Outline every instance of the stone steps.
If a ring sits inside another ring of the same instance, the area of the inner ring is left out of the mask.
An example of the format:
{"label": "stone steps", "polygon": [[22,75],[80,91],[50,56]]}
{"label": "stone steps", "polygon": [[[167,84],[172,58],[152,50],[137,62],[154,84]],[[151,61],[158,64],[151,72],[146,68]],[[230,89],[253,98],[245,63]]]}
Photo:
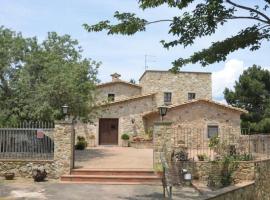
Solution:
{"label": "stone steps", "polygon": [[160,174],[156,174],[153,170],[144,170],[124,169],[73,169],[70,175],[65,175],[61,176],[61,181],[67,183],[80,183],[103,184],[135,184],[156,185],[161,185],[161,176]]}

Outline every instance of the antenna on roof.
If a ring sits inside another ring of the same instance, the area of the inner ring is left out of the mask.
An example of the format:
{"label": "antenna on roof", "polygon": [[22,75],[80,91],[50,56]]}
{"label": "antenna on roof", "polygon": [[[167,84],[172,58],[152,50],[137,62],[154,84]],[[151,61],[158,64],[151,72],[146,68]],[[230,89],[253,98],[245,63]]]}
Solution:
{"label": "antenna on roof", "polygon": [[153,59],[153,58],[157,57],[153,55],[149,55],[145,54],[145,70],[147,70],[149,66],[148,67],[148,62],[155,62],[157,61]]}

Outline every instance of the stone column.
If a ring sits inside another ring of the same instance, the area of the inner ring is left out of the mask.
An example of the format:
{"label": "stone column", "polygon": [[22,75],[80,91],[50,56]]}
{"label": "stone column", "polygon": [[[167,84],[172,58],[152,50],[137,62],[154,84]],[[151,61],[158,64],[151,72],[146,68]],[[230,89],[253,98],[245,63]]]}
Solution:
{"label": "stone column", "polygon": [[55,167],[56,173],[59,177],[64,174],[70,174],[70,170],[73,168],[73,164],[74,138],[74,127],[72,121],[59,121],[55,123],[54,138],[54,157]]}
{"label": "stone column", "polygon": [[153,135],[154,153],[154,166],[159,165],[160,163],[160,155],[163,151],[165,153],[166,157],[171,155],[172,147],[172,142],[173,138],[172,129],[171,124],[172,126],[172,122],[167,122],[163,121],[161,122],[155,122],[154,124]]}

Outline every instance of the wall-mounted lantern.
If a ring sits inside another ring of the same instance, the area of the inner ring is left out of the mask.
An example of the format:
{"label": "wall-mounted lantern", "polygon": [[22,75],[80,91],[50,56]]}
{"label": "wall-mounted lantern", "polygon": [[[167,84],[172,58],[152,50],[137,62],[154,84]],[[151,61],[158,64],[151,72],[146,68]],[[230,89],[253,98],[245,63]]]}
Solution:
{"label": "wall-mounted lantern", "polygon": [[161,119],[163,122],[163,118],[167,113],[168,107],[164,105],[159,107],[158,106],[160,117],[161,115]]}

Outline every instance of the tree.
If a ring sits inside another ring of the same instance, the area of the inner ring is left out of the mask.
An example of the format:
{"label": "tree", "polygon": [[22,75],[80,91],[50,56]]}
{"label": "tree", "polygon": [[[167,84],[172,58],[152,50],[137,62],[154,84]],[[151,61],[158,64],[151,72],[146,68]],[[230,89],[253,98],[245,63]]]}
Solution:
{"label": "tree", "polygon": [[132,78],[132,80],[131,78],[129,82],[133,84],[136,84],[136,80]]}
{"label": "tree", "polygon": [[[133,13],[121,13],[117,11],[115,12],[114,16],[119,23],[117,24],[112,24],[109,20],[101,21],[98,23],[93,25],[83,24],[84,28],[89,32],[97,32],[106,30],[108,34],[115,34],[132,35],[138,32],[145,31],[148,26],[155,23],[169,23],[169,28],[168,33],[178,38],[171,41],[161,41],[162,45],[167,49],[179,45],[186,47],[193,44],[196,39],[199,38],[213,35],[219,27],[233,20],[239,20],[240,24],[242,19],[250,21],[251,25],[241,30],[235,35],[227,38],[221,41],[214,42],[210,47],[197,52],[196,52],[188,58],[179,58],[173,62],[174,67],[171,70],[175,72],[179,71],[182,66],[189,63],[195,63],[199,62],[202,66],[205,66],[216,62],[225,61],[228,54],[240,49],[248,48],[252,51],[259,49],[264,40],[270,41],[270,16],[266,14],[270,5],[270,0],[264,0],[263,6],[259,6],[255,4],[252,6],[247,6],[248,2],[239,3],[233,0],[205,0],[195,3],[195,0],[139,0],[139,5],[141,9],[155,8],[164,5],[179,10],[179,16],[175,16],[171,19],[161,19],[154,21],[150,21],[138,17]],[[185,11],[188,9],[193,6],[196,8],[191,11]]]}
{"label": "tree", "polygon": [[56,32],[48,33],[47,37],[42,43],[38,43],[37,38],[23,38],[21,34],[13,32],[11,30],[0,27],[0,45],[1,43],[0,55],[3,55],[3,59],[1,59],[0,76],[4,77],[0,84],[0,97],[1,101],[0,106],[1,111],[0,116],[0,124],[13,124],[23,120],[54,120],[62,117],[61,106],[65,104],[69,105],[71,115],[84,120],[88,120],[94,105],[95,90],[95,86],[98,81],[96,76],[98,68],[100,64],[90,59],[82,58],[81,54],[83,50],[78,45],[78,41],[73,39],[68,35],[59,36]]}
{"label": "tree", "polygon": [[242,127],[247,128],[251,128],[251,131],[260,132],[266,132],[270,133],[270,72],[261,68],[260,66],[253,65],[253,66],[244,71],[242,75],[240,76],[238,81],[235,82],[234,90],[229,90],[227,87],[224,92],[225,98],[228,103],[233,106],[239,107],[247,110],[250,113],[242,115]]}

